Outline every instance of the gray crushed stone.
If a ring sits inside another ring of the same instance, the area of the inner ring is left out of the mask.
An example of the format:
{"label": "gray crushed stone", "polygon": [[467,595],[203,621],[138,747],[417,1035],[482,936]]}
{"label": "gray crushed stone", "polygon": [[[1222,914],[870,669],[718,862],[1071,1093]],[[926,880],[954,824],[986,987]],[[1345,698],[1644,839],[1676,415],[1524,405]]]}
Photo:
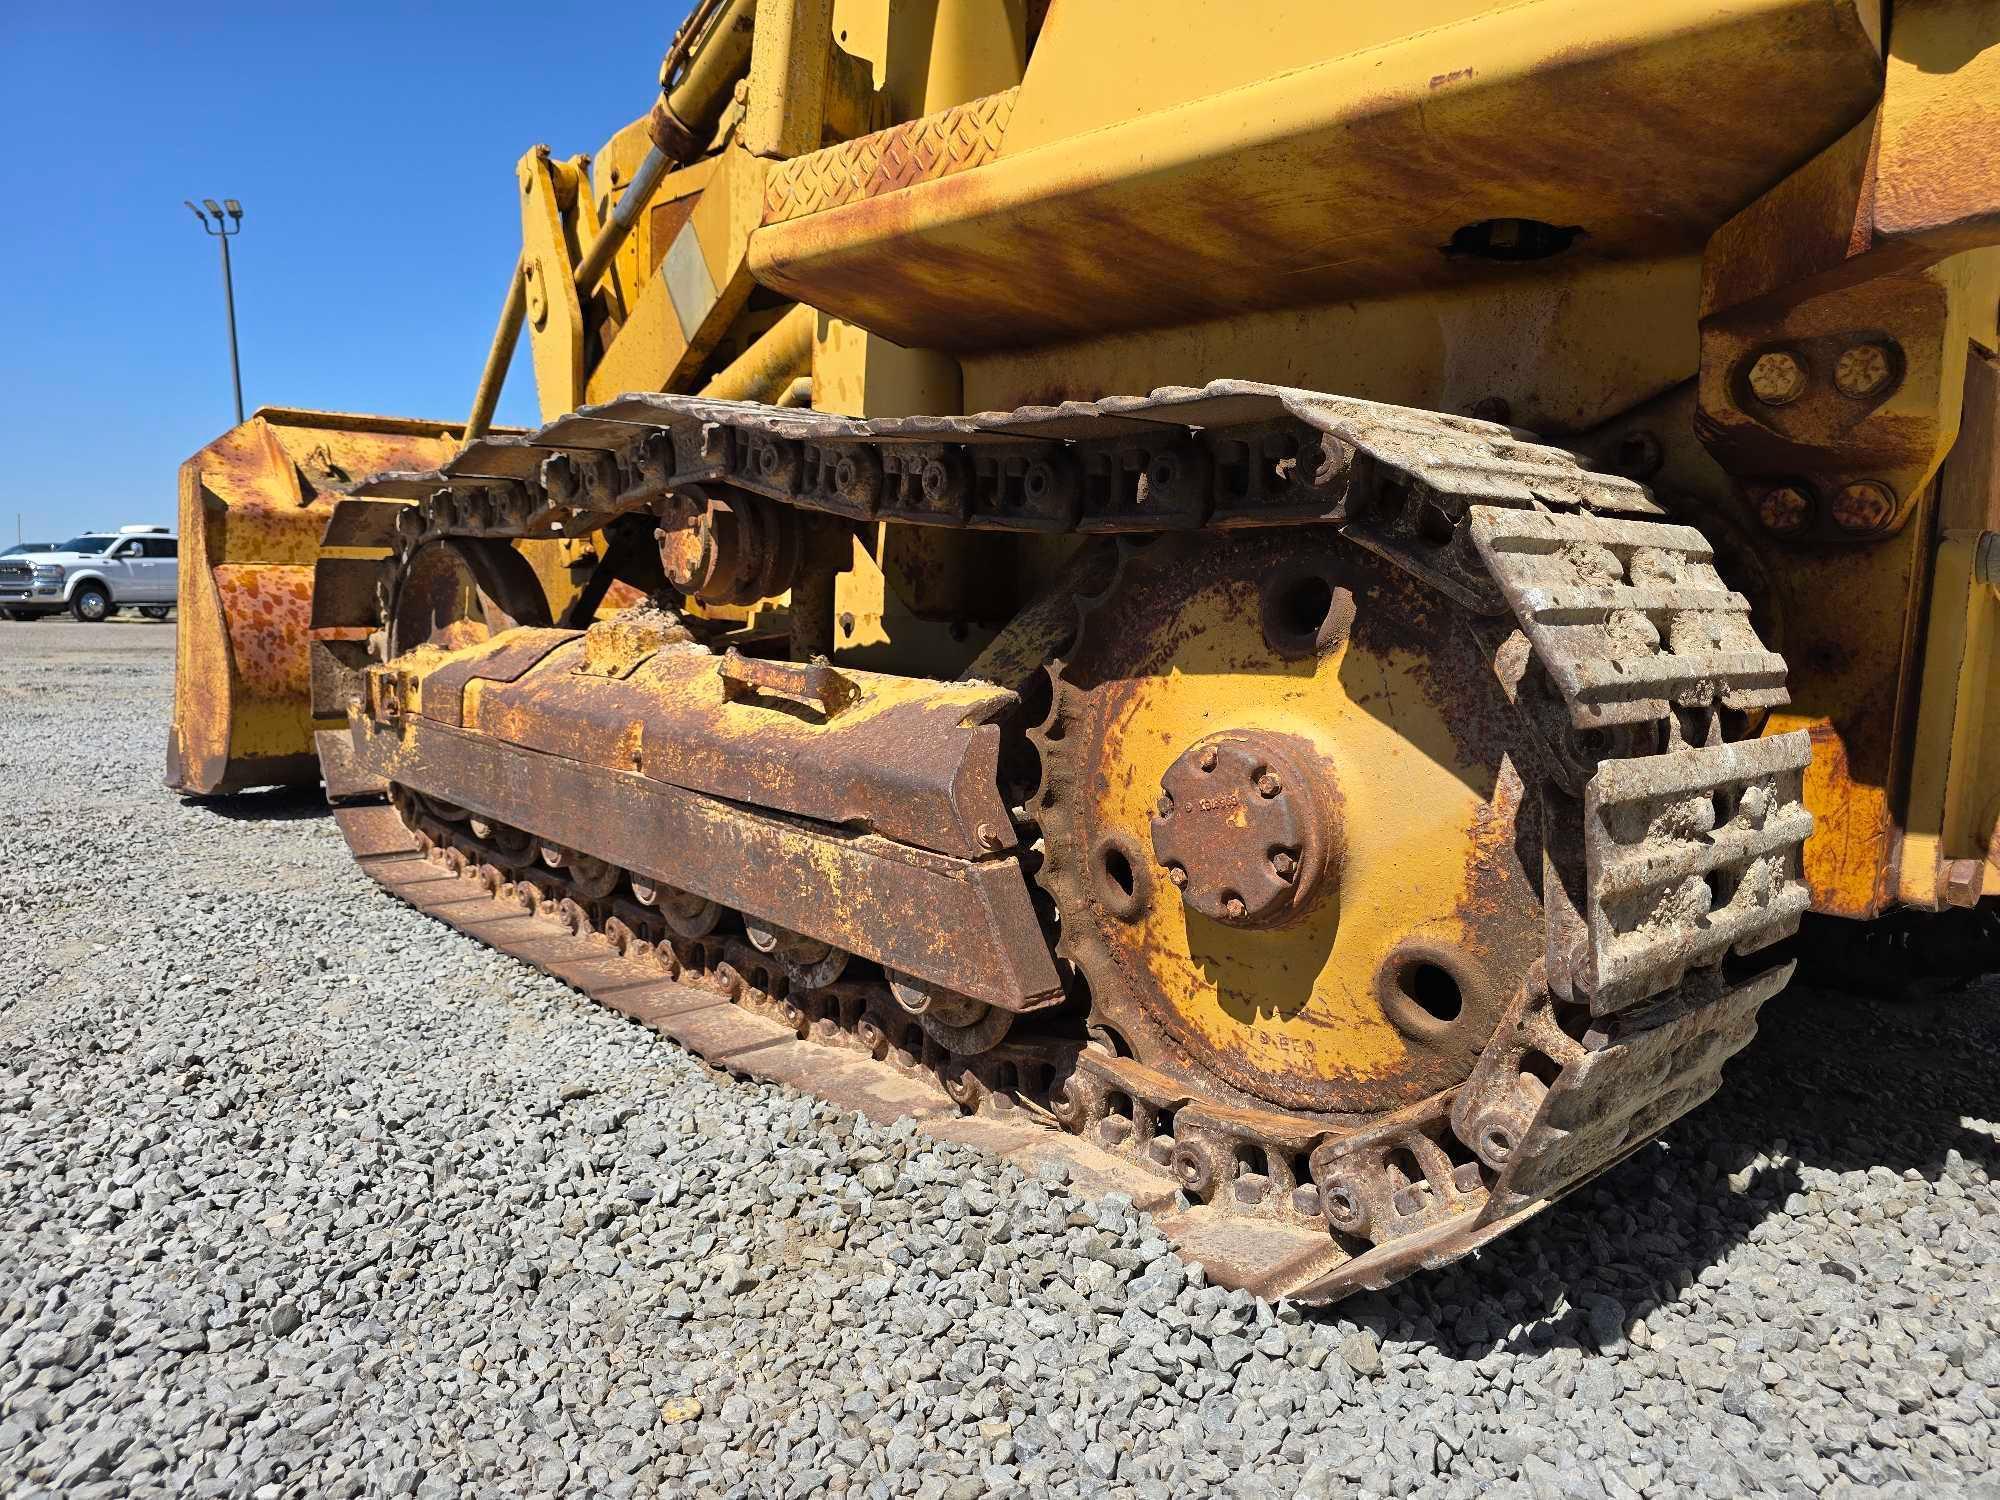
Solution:
{"label": "gray crushed stone", "polygon": [[1321,1312],[1265,1304],[1207,1286],[1124,1201],[1087,1202],[979,1156],[865,1124],[790,1091],[731,1082],[567,990],[400,907],[348,865],[337,832],[308,796],[262,795],[232,809],[182,803],[158,787],[173,632],[157,626],[0,625],[0,954],[0,1491],[18,1496],[915,1495],[930,1499],[1078,1491],[1159,1499],[1212,1490],[1243,1496],[1991,1495],[2000,1415],[1999,986],[1897,1004],[1802,990],[1776,1001],[1721,1097],[1587,1189],[1463,1264]]}

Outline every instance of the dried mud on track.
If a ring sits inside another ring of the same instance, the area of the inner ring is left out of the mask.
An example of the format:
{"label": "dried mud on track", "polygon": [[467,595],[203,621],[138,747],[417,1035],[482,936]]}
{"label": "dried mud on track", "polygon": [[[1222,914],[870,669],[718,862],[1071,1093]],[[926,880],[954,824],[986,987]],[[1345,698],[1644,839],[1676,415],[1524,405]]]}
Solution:
{"label": "dried mud on track", "polygon": [[2000,1425],[2000,980],[1903,1002],[1796,989],[1774,1002],[1719,1097],[1631,1160],[1463,1265],[1309,1314],[1206,1288],[1130,1210],[774,1089],[730,1082],[567,990],[396,905],[354,868],[314,796],[271,794],[202,806],[160,788],[173,633],[166,625],[0,624],[0,952],[0,1491],[14,1495],[1029,1494],[1454,1495],[1990,1494]]}

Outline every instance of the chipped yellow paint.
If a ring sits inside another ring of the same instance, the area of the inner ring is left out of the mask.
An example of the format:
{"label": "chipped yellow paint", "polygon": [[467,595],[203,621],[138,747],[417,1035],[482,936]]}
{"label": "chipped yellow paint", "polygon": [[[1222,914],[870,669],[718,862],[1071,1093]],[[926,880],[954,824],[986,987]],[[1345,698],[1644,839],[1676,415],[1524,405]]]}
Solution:
{"label": "chipped yellow paint", "polygon": [[[1881,63],[1864,18],[1880,6],[1844,0],[1526,0],[1434,0],[1403,8],[1286,2],[1279,10],[1172,0],[1133,26],[1128,6],[1068,2],[1048,13],[1000,155],[973,168],[758,229],[748,251],[759,282],[907,345],[955,351],[1042,344],[1421,289],[1492,283],[1482,268],[1438,252],[1456,227],[1520,214],[1589,231],[1580,258],[1630,261],[1688,252],[1780,172],[1853,123],[1880,89]],[[1316,19],[1286,31],[1293,11]]]}

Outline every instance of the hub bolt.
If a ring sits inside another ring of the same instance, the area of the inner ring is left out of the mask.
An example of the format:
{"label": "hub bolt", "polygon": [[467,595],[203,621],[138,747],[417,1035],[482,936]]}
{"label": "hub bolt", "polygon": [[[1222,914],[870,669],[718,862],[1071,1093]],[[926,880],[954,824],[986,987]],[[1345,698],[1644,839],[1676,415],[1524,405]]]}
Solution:
{"label": "hub bolt", "polygon": [[1256,788],[1261,796],[1268,798],[1276,797],[1282,789],[1281,782],[1273,772],[1266,770],[1256,778]]}
{"label": "hub bolt", "polygon": [[1883,391],[1890,381],[1892,366],[1888,349],[1878,343],[1867,342],[1854,345],[1843,351],[1836,364],[1835,385],[1842,395],[1855,399],[1866,399]]}
{"label": "hub bolt", "polygon": [[1803,393],[1807,380],[1805,368],[1799,359],[1789,351],[1775,350],[1760,355],[1751,365],[1747,378],[1752,393],[1761,403],[1774,406],[1789,403]]}
{"label": "hub bolt", "polygon": [[1947,905],[1956,908],[1971,908],[1978,904],[1984,888],[1984,862],[1976,859],[1951,860],[1944,868],[1943,893]]}
{"label": "hub bolt", "polygon": [[1844,530],[1862,533],[1881,531],[1893,519],[1895,508],[1894,496],[1886,486],[1874,481],[1857,481],[1844,486],[1835,496],[1832,506],[1833,519]]}
{"label": "hub bolt", "polygon": [[1272,855],[1272,867],[1281,879],[1291,880],[1297,868],[1296,860],[1291,853],[1281,850]]}
{"label": "hub bolt", "polygon": [[1757,515],[1765,529],[1780,535],[1796,533],[1805,527],[1811,508],[1811,498],[1801,487],[1782,483],[1764,490],[1757,496]]}

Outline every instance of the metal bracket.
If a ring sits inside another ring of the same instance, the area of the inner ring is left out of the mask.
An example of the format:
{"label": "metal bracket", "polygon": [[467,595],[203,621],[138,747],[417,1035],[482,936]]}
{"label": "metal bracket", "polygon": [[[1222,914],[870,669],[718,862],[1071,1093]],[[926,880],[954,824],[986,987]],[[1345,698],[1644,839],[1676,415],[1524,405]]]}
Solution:
{"label": "metal bracket", "polygon": [[716,667],[727,699],[740,702],[760,692],[817,708],[827,718],[835,717],[860,698],[860,687],[819,658],[809,664],[743,657],[737,649],[731,647]]}

